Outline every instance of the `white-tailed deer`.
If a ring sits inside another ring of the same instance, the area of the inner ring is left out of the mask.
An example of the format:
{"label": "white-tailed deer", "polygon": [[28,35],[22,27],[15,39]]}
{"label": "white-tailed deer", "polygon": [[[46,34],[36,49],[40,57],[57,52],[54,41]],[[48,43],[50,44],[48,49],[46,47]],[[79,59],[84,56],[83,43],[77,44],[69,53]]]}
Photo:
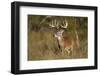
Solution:
{"label": "white-tailed deer", "polygon": [[74,41],[72,37],[68,36],[63,36],[64,30],[65,32],[65,28],[66,30],[68,26],[68,23],[66,19],[64,21],[60,22],[55,19],[50,22],[52,23],[49,23],[49,26],[56,29],[56,31],[54,35],[58,42],[58,46],[59,45],[62,52],[63,54],[63,52],[67,52],[68,54],[69,55],[73,50]]}

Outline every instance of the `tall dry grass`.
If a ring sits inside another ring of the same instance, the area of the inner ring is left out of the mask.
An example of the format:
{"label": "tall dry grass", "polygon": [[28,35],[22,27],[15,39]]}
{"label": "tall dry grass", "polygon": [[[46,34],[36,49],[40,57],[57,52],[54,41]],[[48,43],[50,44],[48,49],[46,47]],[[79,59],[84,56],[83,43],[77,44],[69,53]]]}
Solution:
{"label": "tall dry grass", "polygon": [[[71,55],[69,55],[64,51],[63,50],[63,54],[59,48],[57,40],[54,36],[54,33],[52,29],[50,30],[49,31],[49,27],[45,25],[46,21],[44,24],[41,24],[40,30],[39,27],[37,27],[36,23],[40,22],[37,20],[41,19],[42,21],[42,17],[41,16],[37,16],[33,15],[35,16],[31,15],[33,16],[29,16],[28,21],[28,60],[46,60],[61,59],[74,59],[87,58],[88,56],[88,43],[87,38],[88,40],[87,35],[87,27],[83,27],[88,25],[86,24],[87,22],[80,27],[80,30],[77,30],[79,37],[80,45],[79,47],[75,46],[74,45],[74,49]],[[71,36],[75,39],[73,40],[76,41],[76,38],[73,26],[75,27],[74,25],[74,21],[73,17],[67,17],[67,19],[68,19],[70,23],[69,24],[69,28],[65,31],[63,35]],[[42,26],[46,26],[47,27],[42,27]],[[32,30],[32,26],[34,26],[33,28]],[[44,16],[43,17],[44,19]],[[76,43],[75,44],[76,46]]]}

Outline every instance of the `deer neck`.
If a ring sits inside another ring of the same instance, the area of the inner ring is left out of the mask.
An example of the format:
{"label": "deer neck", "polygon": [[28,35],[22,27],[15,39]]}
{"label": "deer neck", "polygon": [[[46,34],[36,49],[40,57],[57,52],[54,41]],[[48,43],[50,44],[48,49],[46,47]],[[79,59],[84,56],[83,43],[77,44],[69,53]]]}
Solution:
{"label": "deer neck", "polygon": [[63,37],[61,36],[56,38],[58,39],[57,40],[61,48],[62,46],[63,48]]}
{"label": "deer neck", "polygon": [[60,43],[63,39],[63,37],[62,36],[58,37],[57,38],[57,39]]}
{"label": "deer neck", "polygon": [[59,41],[62,40],[62,37],[57,37],[57,38]]}

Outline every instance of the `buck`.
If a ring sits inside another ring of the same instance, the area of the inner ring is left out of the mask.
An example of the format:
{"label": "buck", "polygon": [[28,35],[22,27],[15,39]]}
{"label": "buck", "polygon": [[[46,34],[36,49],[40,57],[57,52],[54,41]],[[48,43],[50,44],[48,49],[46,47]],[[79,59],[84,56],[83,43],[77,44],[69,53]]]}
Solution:
{"label": "buck", "polygon": [[59,45],[62,52],[62,53],[67,52],[68,54],[68,55],[73,51],[73,47],[74,43],[73,38],[69,36],[65,36],[64,38],[63,34],[65,30],[66,28],[67,30],[68,24],[68,23],[66,19],[63,21],[62,22],[58,21],[55,19],[56,20],[52,20],[50,24],[49,22],[49,26],[56,29],[56,31],[54,35],[54,36],[57,40],[58,41],[58,45]]}

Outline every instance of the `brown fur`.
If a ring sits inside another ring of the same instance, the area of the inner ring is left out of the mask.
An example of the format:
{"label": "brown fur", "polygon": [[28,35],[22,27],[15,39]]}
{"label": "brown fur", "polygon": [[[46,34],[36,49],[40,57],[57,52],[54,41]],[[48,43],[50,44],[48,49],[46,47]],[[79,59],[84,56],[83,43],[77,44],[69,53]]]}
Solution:
{"label": "brown fur", "polygon": [[70,37],[66,37],[68,36],[64,37],[61,37],[61,40],[57,40],[59,41],[59,44],[63,50],[61,51],[65,51],[69,53],[68,54],[73,51],[73,39]]}

